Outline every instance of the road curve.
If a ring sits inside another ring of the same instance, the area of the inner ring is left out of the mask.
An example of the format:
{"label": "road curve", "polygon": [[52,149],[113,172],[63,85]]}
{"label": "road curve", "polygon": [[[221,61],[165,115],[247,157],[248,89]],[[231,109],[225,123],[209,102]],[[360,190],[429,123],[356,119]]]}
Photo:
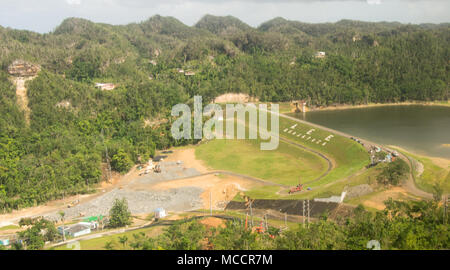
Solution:
{"label": "road curve", "polygon": [[[410,170],[408,178],[406,182],[402,184],[403,188],[413,195],[423,198],[428,199],[433,199],[433,194],[424,191],[418,188],[415,184],[412,160],[406,155],[398,151],[400,157],[409,164]],[[293,117],[284,114],[278,113],[279,116],[290,120],[311,126],[337,134],[344,137],[348,138],[355,137],[346,133],[339,131],[310,122]],[[394,151],[385,146],[381,144],[375,143],[365,139],[361,139],[364,143],[373,145],[377,145],[385,151],[393,152]],[[271,111],[266,111],[269,112]]]}
{"label": "road curve", "polygon": [[332,162],[331,159],[326,156],[322,153],[306,146],[300,144],[296,142],[280,136],[278,134],[277,138],[281,141],[294,146],[301,149],[312,153],[323,159],[327,162],[328,166],[327,171],[315,179],[307,183],[312,183],[317,181],[328,175],[334,167]]}
{"label": "road curve", "polygon": [[280,137],[280,140],[284,142],[295,146],[296,147],[301,148],[308,151],[313,153],[317,155],[323,159],[327,161],[328,165],[327,171],[315,179],[307,183],[309,184],[318,181],[329,174],[333,168],[333,164],[330,159],[323,154],[317,151],[302,145],[287,139]]}
{"label": "road curve", "polygon": [[[51,248],[69,244],[73,244],[81,241],[99,238],[106,236],[118,234],[136,230],[146,228],[157,226],[169,226],[175,224],[178,220],[160,220],[158,221],[151,221],[139,226],[124,228],[117,229],[106,232],[102,231],[92,234],[82,236],[61,242],[51,244],[45,247],[47,248]],[[203,214],[205,215],[194,216],[184,220],[187,222],[207,217],[213,217],[228,220],[234,220],[238,218],[230,216],[224,215],[215,215]],[[77,245],[70,245],[74,248],[77,248]],[[189,212],[194,212],[193,210]]]}

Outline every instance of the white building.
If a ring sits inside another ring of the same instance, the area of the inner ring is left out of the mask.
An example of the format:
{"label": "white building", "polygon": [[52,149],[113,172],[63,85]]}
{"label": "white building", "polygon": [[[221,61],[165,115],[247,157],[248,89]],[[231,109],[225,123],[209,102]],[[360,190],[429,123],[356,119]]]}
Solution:
{"label": "white building", "polygon": [[10,244],[10,240],[8,239],[0,239],[0,245],[4,246],[8,246]]}
{"label": "white building", "polygon": [[167,216],[166,211],[162,208],[159,208],[155,209],[155,219],[157,219],[162,218]]}
{"label": "white building", "polygon": [[89,221],[91,222],[80,222],[77,224],[83,225],[89,227],[90,227],[91,230],[95,230],[98,229],[99,225],[98,222],[94,221]]}
{"label": "white building", "polygon": [[[90,225],[80,224],[76,224],[74,225],[69,227],[67,226],[64,227],[64,234],[67,235],[74,237],[76,237],[84,235],[91,233],[91,227]],[[59,234],[63,234],[63,227],[62,226],[58,227]]]}

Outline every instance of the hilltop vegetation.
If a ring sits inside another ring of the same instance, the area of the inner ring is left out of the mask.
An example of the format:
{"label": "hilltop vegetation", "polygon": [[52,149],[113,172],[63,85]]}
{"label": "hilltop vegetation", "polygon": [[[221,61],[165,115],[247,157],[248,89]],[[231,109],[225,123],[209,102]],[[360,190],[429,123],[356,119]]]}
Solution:
{"label": "hilltop vegetation", "polygon": [[[191,103],[193,95],[202,95],[205,103],[225,92],[243,92],[267,102],[288,101],[294,99],[306,99],[311,107],[339,103],[359,104],[370,102],[386,102],[412,100],[448,100],[449,25],[404,25],[396,23],[372,23],[343,21],[333,24],[308,24],[276,18],[255,29],[232,17],[206,16],[192,28],[171,17],[155,16],[143,22],[117,26],[96,23],[76,18],[65,19],[52,33],[42,34],[0,27],[0,113],[0,212],[37,204],[66,195],[89,191],[90,187],[101,180],[107,157],[114,161],[116,171],[125,171],[140,158],[145,161],[158,149],[190,143],[194,141],[174,141],[170,135],[170,108],[177,103]],[[31,112],[29,126],[16,102],[15,90],[7,75],[7,67],[17,58],[41,65],[42,70],[34,80],[27,82],[29,105]],[[102,91],[94,87],[95,82],[108,82],[116,84],[114,91]],[[318,50],[326,52],[326,58],[313,57]],[[169,119],[166,123],[150,125],[161,119]],[[176,69],[196,73],[192,77]]]}
{"label": "hilltop vegetation", "polygon": [[[0,28],[0,36],[4,41],[0,50],[1,62],[3,68],[19,57],[41,64],[45,69],[72,79],[86,81],[98,78],[113,78],[118,81],[128,78],[131,73],[146,81],[150,75],[158,79],[175,81],[186,89],[189,94],[200,93],[210,97],[229,91],[242,92],[257,96],[264,101],[287,101],[293,99],[308,99],[311,105],[328,105],[334,103],[347,103],[386,102],[410,100],[442,100],[448,98],[448,89],[449,25],[404,25],[397,23],[371,23],[344,20],[336,23],[310,24],[276,18],[253,29],[233,16],[218,17],[207,15],[191,28],[174,18],[155,16],[143,22],[117,26],[94,23],[83,19],[71,18],[67,19],[51,33],[43,34]],[[176,76],[171,68],[183,68],[197,71],[195,77]],[[314,54],[318,51],[325,51],[327,56],[323,59],[315,59]],[[86,76],[75,76],[85,68]]]}
{"label": "hilltop vegetation", "polygon": [[[318,220],[304,227],[300,224],[292,224],[281,231],[281,227],[270,219],[267,233],[258,233],[245,226],[245,216],[241,219],[236,219],[218,227],[206,226],[200,221],[187,219],[177,221],[172,225],[156,233],[154,228],[129,232],[113,236],[108,236],[79,241],[82,249],[121,249],[144,250],[276,250],[364,250],[376,248],[368,246],[370,240],[375,240],[379,245],[379,249],[386,250],[409,250],[448,249],[449,245],[448,216],[443,215],[444,208],[433,202],[403,202],[390,200],[386,202],[387,209],[376,213],[367,212],[362,205],[354,209],[348,216],[331,219],[328,213],[324,213]],[[55,249],[68,249],[64,245]]]}

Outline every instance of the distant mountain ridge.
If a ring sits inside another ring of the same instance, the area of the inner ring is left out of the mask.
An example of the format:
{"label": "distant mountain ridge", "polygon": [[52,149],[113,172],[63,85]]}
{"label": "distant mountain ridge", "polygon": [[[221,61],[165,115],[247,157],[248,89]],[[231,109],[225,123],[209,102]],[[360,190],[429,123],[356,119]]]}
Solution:
{"label": "distant mountain ridge", "polygon": [[[141,160],[148,160],[155,150],[197,142],[193,140],[175,140],[171,135],[171,107],[176,104],[193,104],[193,96],[202,95],[204,105],[222,94],[236,93],[265,102],[286,102],[304,100],[309,107],[343,104],[358,104],[410,101],[450,100],[449,78],[450,38],[449,24],[409,25],[383,22],[377,23],[343,20],[336,23],[312,24],[275,18],[255,28],[231,16],[222,17],[206,15],[193,26],[187,26],[175,18],[156,15],[142,22],[123,25],[111,25],[78,18],[67,18],[52,32],[44,34],[0,27],[0,212],[34,205],[73,194],[88,192],[106,176],[107,160],[114,171],[125,172]],[[17,76],[32,76],[33,80],[23,80],[14,87],[13,83]],[[160,123],[151,126],[147,123]]]}

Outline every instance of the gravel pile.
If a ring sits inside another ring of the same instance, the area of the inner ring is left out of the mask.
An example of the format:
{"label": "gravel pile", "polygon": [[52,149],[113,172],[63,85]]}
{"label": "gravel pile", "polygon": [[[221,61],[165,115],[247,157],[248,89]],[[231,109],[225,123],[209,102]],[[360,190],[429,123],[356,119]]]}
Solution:
{"label": "gravel pile", "polygon": [[363,185],[359,185],[348,188],[347,193],[347,197],[350,198],[359,197],[373,192],[373,189],[367,184],[361,184]]}
{"label": "gravel pile", "polygon": [[[115,189],[90,201],[65,210],[65,215],[66,219],[70,219],[83,216],[85,217],[99,215],[107,215],[112,206],[115,199],[127,199],[130,211],[134,214],[148,213],[153,212],[157,207],[162,207],[169,211],[186,211],[201,208],[202,206],[200,195],[203,191],[202,189],[194,187],[184,187],[163,191],[137,191],[122,189]],[[56,220],[60,219],[57,211],[46,216],[47,219]]]}
{"label": "gravel pile", "polygon": [[133,183],[142,184],[148,184],[155,183],[163,181],[181,179],[181,178],[192,177],[201,175],[200,172],[193,168],[186,168],[182,166],[182,163],[178,164],[175,162],[164,162],[160,164],[161,168],[161,173],[152,172],[139,178],[134,180]]}

